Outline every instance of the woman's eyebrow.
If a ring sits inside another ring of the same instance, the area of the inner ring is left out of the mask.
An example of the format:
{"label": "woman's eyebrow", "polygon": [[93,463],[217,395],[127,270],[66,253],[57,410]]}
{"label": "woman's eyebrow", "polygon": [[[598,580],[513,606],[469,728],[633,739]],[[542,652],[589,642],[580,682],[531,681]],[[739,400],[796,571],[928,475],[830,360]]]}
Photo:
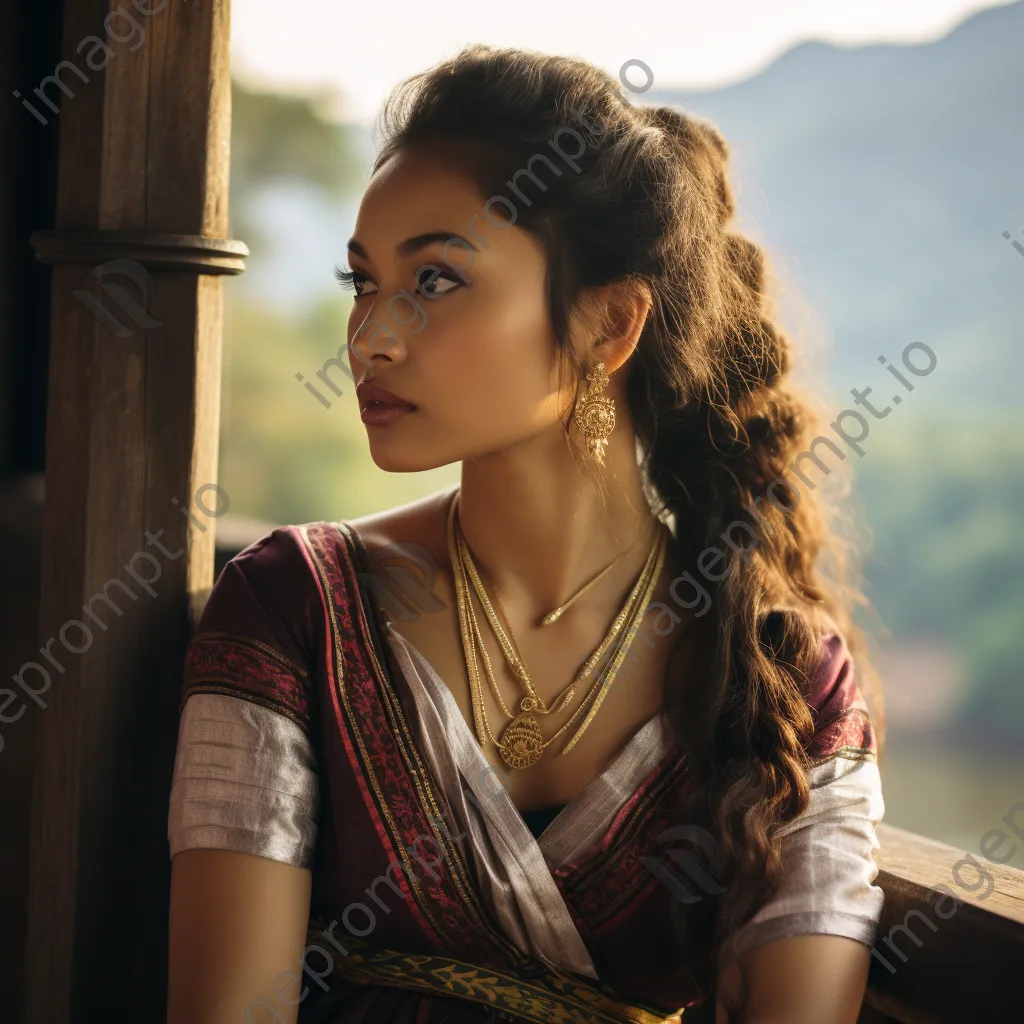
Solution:
{"label": "woman's eyebrow", "polygon": [[[452,231],[432,231],[408,238],[396,247],[396,251],[403,256],[409,255],[435,242],[445,242],[449,241],[462,243],[475,251],[480,251],[469,240]],[[354,236],[348,240],[348,250],[365,259],[369,259],[366,249]]]}

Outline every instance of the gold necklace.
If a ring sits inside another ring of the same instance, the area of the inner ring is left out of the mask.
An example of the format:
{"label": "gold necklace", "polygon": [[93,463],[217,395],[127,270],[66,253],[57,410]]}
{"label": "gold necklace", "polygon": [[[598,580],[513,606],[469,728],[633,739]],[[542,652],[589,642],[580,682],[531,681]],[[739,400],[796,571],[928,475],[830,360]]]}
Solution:
{"label": "gold necklace", "polygon": [[[528,696],[521,700],[522,711],[506,729],[500,741],[493,736],[487,720],[475,664],[475,649],[471,635],[475,632],[490,683],[505,714],[512,717],[501,698],[478,626],[474,620],[473,629],[467,629],[463,617],[463,640],[468,652],[467,663],[473,697],[474,717],[480,742],[484,744],[488,739],[498,747],[506,763],[513,767],[527,767],[536,761],[546,747],[572,724],[586,708],[589,701],[603,681],[601,698],[625,658],[626,647],[621,647],[603,680],[598,679],[575,714],[546,742],[542,742],[542,736],[530,712],[537,710],[537,698]],[[604,653],[607,642],[595,654],[560,699],[555,710],[560,710],[572,695],[572,691],[577,681]],[[612,637],[619,633],[627,616],[623,615],[617,623]],[[582,727],[563,752],[567,752],[583,733]],[[468,584],[464,580],[463,586],[468,592]],[[468,609],[472,608],[471,602],[466,601]],[[476,612],[468,612],[475,619]]]}
{"label": "gold necklace", "polygon": [[[491,605],[468,548],[459,529],[457,539],[460,569],[471,578],[479,599],[512,670],[523,685],[533,702],[533,709],[545,714],[559,710],[571,699],[575,683],[596,665],[607,648],[614,641],[625,626],[629,611],[643,587],[643,582],[654,561],[655,551],[653,546],[643,573],[627,601],[622,616],[616,618],[602,643],[595,651],[573,681],[556,700],[558,707],[549,710],[533,688],[530,675],[516,645],[506,634]],[[505,705],[496,684],[472,602],[468,601],[466,611],[484,663],[486,671],[500,705],[505,714],[512,717]]]}
{"label": "gold necklace", "polygon": [[[549,625],[558,620],[565,611],[580,597],[603,577],[627,553],[635,546],[636,541],[622,551],[602,570],[564,603],[541,618],[539,626]],[[497,593],[494,598],[497,602]]]}
{"label": "gold necklace", "polygon": [[[492,629],[499,641],[513,671],[536,703],[536,709],[545,714],[550,711],[539,696],[533,689],[529,673],[514,641],[510,640],[492,608],[486,592],[460,528],[457,530],[456,543],[458,550],[458,563],[471,579],[482,607],[487,615]],[[592,661],[595,665],[600,657],[622,629],[624,624],[616,618],[609,632],[592,656]],[[641,591],[646,574],[654,562],[657,539],[655,538],[643,573],[626,603],[628,608],[637,593]],[[467,613],[472,622],[477,640],[480,645],[485,666],[489,671],[490,663],[486,653],[474,610],[470,601],[467,608]],[[550,613],[556,618],[578,597],[596,581],[596,577],[556,611],[557,615]],[[458,504],[458,493],[453,498],[449,511],[450,517],[454,517]],[[571,698],[574,683],[571,683],[565,692],[563,703]],[[504,711],[507,715],[511,714],[504,706],[500,693],[496,688],[495,694]],[[506,623],[509,621],[495,593],[495,600]],[[603,575],[625,552],[624,551],[598,575]]]}
{"label": "gold necklace", "polygon": [[[661,531],[653,544],[643,571],[603,641],[583,665],[567,688],[555,699],[555,709],[547,709],[534,689],[528,671],[513,642],[509,640],[490,604],[468,549],[456,528],[455,514],[459,495],[457,490],[449,507],[448,528],[449,551],[452,563],[464,651],[471,692],[475,725],[481,746],[489,740],[497,746],[504,761],[512,768],[530,767],[542,754],[544,749],[577,719],[596,695],[586,719],[562,752],[567,754],[582,735],[599,708],[627,653],[628,644],[620,644],[606,672],[598,677],[571,718],[547,741],[543,740],[534,712],[545,714],[562,709],[570,700],[578,682],[595,667],[607,649],[627,627],[632,635],[634,623],[642,617],[650,602],[665,559],[667,535]],[[520,702],[521,710],[505,728],[500,742],[491,733],[483,700],[477,664],[478,651],[482,658],[488,680],[504,713],[510,717],[497,685],[472,603],[469,582],[470,578],[509,665],[528,693]]]}
{"label": "gold necklace", "polygon": [[[475,716],[482,744],[485,735],[498,747],[505,762],[515,768],[529,767],[540,757],[544,749],[580,717],[596,694],[586,720],[563,750],[566,754],[577,742],[603,702],[603,698],[626,656],[628,646],[620,645],[606,673],[595,681],[576,712],[547,742],[543,740],[533,712],[548,713],[535,693],[520,700],[521,711],[502,733],[501,741],[495,739],[489,728],[474,665],[470,664]],[[560,710],[571,696],[576,683],[597,663],[607,647],[628,624],[631,632],[633,623],[646,609],[663,560],[663,549],[656,559],[658,570],[647,580],[652,570],[650,563],[628,605],[617,618],[606,640],[577,675],[555,710]],[[489,680],[507,716],[511,714],[500,699],[493,673],[488,671]],[[527,675],[527,690],[533,690]],[[644,582],[650,582],[650,587],[644,587]]]}

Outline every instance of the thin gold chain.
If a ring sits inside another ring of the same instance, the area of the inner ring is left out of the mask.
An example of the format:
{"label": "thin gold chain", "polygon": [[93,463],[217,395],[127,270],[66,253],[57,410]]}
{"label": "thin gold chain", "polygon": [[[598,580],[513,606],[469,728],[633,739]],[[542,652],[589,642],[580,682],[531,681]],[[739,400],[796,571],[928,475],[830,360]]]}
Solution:
{"label": "thin gold chain", "polygon": [[[622,551],[603,569],[566,601],[541,618],[539,625],[544,626],[552,624],[559,619],[564,612],[603,577],[635,546],[636,541]],[[494,598],[497,602],[497,593]]]}
{"label": "thin gold chain", "polygon": [[[627,645],[620,645],[606,672],[595,680],[590,689],[581,702],[580,706],[567,722],[542,744],[541,750],[545,748],[574,723],[587,707],[596,694],[597,698],[583,724],[563,750],[563,754],[572,749],[594,717],[624,660],[627,653]],[[625,607],[616,620],[616,636],[636,619],[641,617],[649,602],[654,587],[645,587],[643,592],[639,595],[639,602],[631,601],[628,612]],[[581,669],[580,678],[593,668],[607,647],[607,642],[596,655],[587,661],[594,662]],[[656,568],[651,577],[652,584],[660,572],[663,556],[663,549],[656,558]],[[660,548],[664,549],[664,538],[662,537]],[[484,707],[483,714],[486,722],[486,711]]]}

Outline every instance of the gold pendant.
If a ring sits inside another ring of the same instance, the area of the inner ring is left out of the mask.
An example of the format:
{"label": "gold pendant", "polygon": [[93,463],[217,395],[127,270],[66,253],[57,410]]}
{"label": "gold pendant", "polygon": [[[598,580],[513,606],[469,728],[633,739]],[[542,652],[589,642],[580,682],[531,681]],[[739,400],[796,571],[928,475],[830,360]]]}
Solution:
{"label": "gold pendant", "polygon": [[502,730],[500,753],[503,760],[512,768],[521,769],[531,767],[543,754],[543,737],[536,718],[532,713],[535,702],[527,696],[521,703],[522,711]]}

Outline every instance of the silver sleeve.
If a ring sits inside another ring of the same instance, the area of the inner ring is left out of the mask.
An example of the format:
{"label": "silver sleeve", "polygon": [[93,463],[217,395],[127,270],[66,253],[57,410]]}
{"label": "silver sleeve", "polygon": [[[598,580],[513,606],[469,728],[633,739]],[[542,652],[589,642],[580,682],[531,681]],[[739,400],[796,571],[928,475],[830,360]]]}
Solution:
{"label": "silver sleeve", "polygon": [[239,697],[198,692],[187,699],[180,720],[168,818],[168,838],[171,859],[183,849],[210,848],[249,853],[306,868],[312,867],[318,829],[320,790],[317,760],[309,738],[296,723],[279,713]]}
{"label": "silver sleeve", "polygon": [[777,939],[804,934],[830,934],[849,937],[869,946],[873,944],[884,901],[883,889],[873,884],[879,871],[873,852],[881,848],[875,832],[885,812],[877,763],[874,759],[854,760],[836,757],[810,770],[810,801],[804,813],[780,829],[784,874],[777,892],[755,915],[724,942],[719,960],[721,966],[758,946]]}

